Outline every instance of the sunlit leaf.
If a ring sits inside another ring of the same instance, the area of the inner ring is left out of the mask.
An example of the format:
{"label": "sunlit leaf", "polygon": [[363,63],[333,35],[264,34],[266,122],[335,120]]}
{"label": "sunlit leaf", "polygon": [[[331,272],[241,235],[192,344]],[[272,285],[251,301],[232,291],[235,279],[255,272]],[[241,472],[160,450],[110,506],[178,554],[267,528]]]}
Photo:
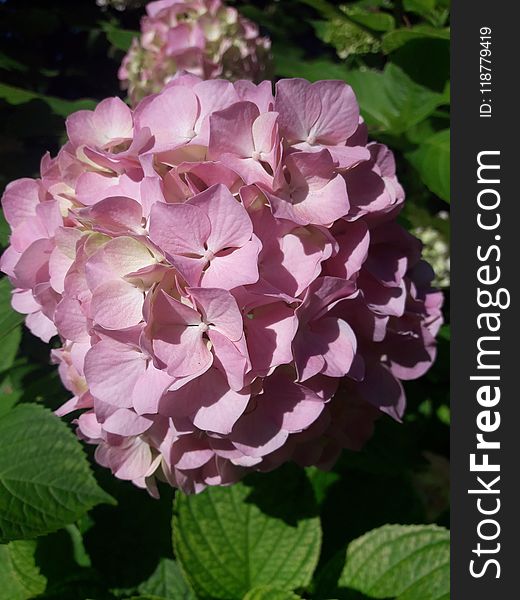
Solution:
{"label": "sunlit leaf", "polygon": [[439,132],[428,138],[421,144],[417,150],[407,154],[407,158],[418,171],[424,184],[434,193],[445,201],[450,202],[450,131],[446,129]]}
{"label": "sunlit leaf", "polygon": [[352,71],[347,75],[346,80],[353,88],[356,93],[363,114],[368,124],[378,131],[395,135],[401,134],[433,113],[445,100],[443,95],[434,92],[414,82],[398,67],[390,63],[383,72],[372,70],[360,70]]}
{"label": "sunlit leaf", "polygon": [[175,552],[199,599],[241,600],[251,588],[269,585],[289,591],[305,586],[309,583],[319,556],[321,533],[320,525],[312,490],[302,471],[286,468],[272,473],[248,478],[245,482],[222,488],[212,488],[194,496],[176,495],[173,524]]}
{"label": "sunlit leaf", "polygon": [[433,39],[450,40],[450,28],[445,28],[441,29],[425,25],[417,25],[416,27],[404,28],[391,31],[384,35],[382,42],[383,51],[388,54],[412,40],[421,39]]}
{"label": "sunlit leaf", "polygon": [[41,101],[48,105],[52,111],[57,115],[64,117],[75,111],[83,109],[93,109],[97,103],[93,100],[89,99],[83,99],[72,101],[58,98],[41,94],[9,85],[0,83],[0,98],[12,105],[18,105],[27,103],[33,101]]}
{"label": "sunlit leaf", "polygon": [[178,565],[175,561],[168,559],[161,559],[156,569],[149,579],[141,584],[138,589],[139,593],[146,595],[156,596],[168,600],[195,600],[196,597],[186,581]]}
{"label": "sunlit leaf", "polygon": [[34,404],[23,404],[15,407],[0,418],[0,541],[32,538],[58,529],[75,521],[96,504],[114,501],[97,484],[92,474],[80,443],[65,423],[43,408]]}
{"label": "sunlit leaf", "polygon": [[29,600],[41,594],[46,589],[46,581],[45,577],[41,575],[39,569],[36,565],[34,556],[36,548],[36,542],[19,540],[0,545],[0,600]]}
{"label": "sunlit leaf", "polygon": [[450,595],[449,574],[450,538],[449,531],[435,525],[386,525],[368,533],[352,542],[348,547],[345,567],[339,579],[340,587],[356,589],[375,599],[397,598],[397,600],[448,600]]}
{"label": "sunlit leaf", "polygon": [[102,28],[111,44],[118,49],[126,52],[130,48],[133,38],[139,38],[139,32],[137,31],[127,30],[119,28],[109,23],[102,23]]}
{"label": "sunlit leaf", "polygon": [[12,287],[7,278],[0,279],[0,341],[4,339],[23,322],[25,315],[18,313],[11,308],[11,293]]}

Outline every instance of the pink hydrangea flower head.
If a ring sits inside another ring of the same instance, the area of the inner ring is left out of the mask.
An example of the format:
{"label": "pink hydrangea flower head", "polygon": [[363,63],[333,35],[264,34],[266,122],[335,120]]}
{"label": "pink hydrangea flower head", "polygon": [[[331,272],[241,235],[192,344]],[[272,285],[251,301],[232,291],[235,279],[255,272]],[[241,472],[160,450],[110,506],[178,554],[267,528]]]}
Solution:
{"label": "pink hydrangea flower head", "polygon": [[141,37],[134,40],[120,67],[119,76],[124,88],[128,89],[130,99],[135,103],[146,95],[159,92],[178,72],[189,72],[206,80],[221,77],[234,81],[240,79],[258,82],[269,77],[271,67],[270,42],[268,38],[260,36],[258,28],[254,23],[241,16],[235,8],[228,7],[220,0],[157,0],[148,4],[146,8],[147,14],[141,21]]}
{"label": "pink hydrangea flower head", "polygon": [[[395,221],[404,200],[390,150],[379,144],[369,143],[354,94],[347,84],[334,81],[281,80],[274,91],[268,82],[209,80],[186,74],[173,80],[161,93],[145,98],[132,110],[116,98],[103,100],[94,111],[80,111],[67,118],[68,140],[56,157],[44,156],[39,179],[22,179],[8,184],[1,203],[12,234],[0,266],[14,285],[12,305],[26,317],[27,328],[46,342],[58,334],[62,344],[51,356],[71,397],[56,413],[76,413],[78,436],[96,447],[97,462],[156,496],[158,479],[191,493],[210,485],[229,485],[251,470],[269,471],[288,460],[329,469],[343,448],[359,449],[372,433],[374,421],[382,412],[400,421],[406,404],[402,382],[423,375],[435,359],[435,337],[442,322],[442,295],[431,287],[433,271],[421,258],[421,243]],[[158,14],[179,4],[167,0],[150,5]]]}

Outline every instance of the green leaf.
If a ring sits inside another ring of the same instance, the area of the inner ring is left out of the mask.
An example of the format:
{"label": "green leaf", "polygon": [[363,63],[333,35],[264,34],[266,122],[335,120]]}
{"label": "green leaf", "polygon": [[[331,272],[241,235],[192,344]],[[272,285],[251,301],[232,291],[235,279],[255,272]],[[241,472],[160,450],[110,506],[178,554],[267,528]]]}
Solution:
{"label": "green leaf", "polygon": [[[414,126],[410,128],[406,131],[406,137],[411,143],[415,145],[419,145],[434,134],[436,133],[434,118],[428,118]],[[449,119],[448,112],[447,114],[448,118]]]}
{"label": "green leaf", "polygon": [[440,328],[439,333],[439,337],[449,342],[451,341],[451,327],[449,324],[445,324]]}
{"label": "green leaf", "polygon": [[357,5],[353,4],[354,5],[346,5],[341,7],[346,16],[356,23],[369,29],[375,32],[387,32],[395,27],[395,21],[393,16],[387,13],[379,11],[375,12],[375,11],[366,10]]}
{"label": "green leaf", "polygon": [[28,600],[44,592],[46,585],[46,581],[45,577],[41,575],[35,563],[34,555],[36,548],[36,542],[30,541],[16,541],[0,545],[0,600]]}
{"label": "green leaf", "polygon": [[140,594],[156,596],[168,600],[196,600],[196,597],[183,576],[176,562],[169,559],[161,559],[156,569],[148,580],[139,585],[138,590]]}
{"label": "green leaf", "polygon": [[325,59],[307,60],[303,58],[300,52],[292,48],[275,44],[273,50],[275,61],[276,74],[281,77],[302,77],[312,82],[324,79],[340,79],[344,80],[348,74],[348,71],[344,65]]}
{"label": "green leaf", "polygon": [[440,29],[426,25],[418,25],[414,27],[397,29],[389,32],[383,36],[382,45],[383,51],[388,54],[412,40],[427,38],[430,39],[450,40],[450,28],[444,28]]}
{"label": "green leaf", "polygon": [[73,556],[76,563],[81,567],[87,568],[92,566],[90,557],[85,547],[82,534],[80,530],[76,524],[65,525],[65,530],[69,535],[72,546]]}
{"label": "green leaf", "polygon": [[242,483],[223,488],[211,488],[198,495],[191,496],[177,495],[174,507],[173,532],[175,553],[180,562],[198,597],[204,599],[241,600],[251,588],[268,585],[289,591],[308,585],[318,560],[321,540],[321,528],[312,489],[303,471],[287,466],[269,474],[252,475]]}
{"label": "green leaf", "polygon": [[301,597],[289,591],[282,590],[271,586],[265,586],[261,587],[257,587],[251,590],[244,596],[243,600],[299,600]]}
{"label": "green leaf", "polygon": [[19,357],[12,365],[7,372],[3,373],[0,382],[0,415],[9,412],[10,408],[19,402],[31,402],[42,403],[50,408],[55,409],[67,399],[67,393],[63,386],[55,369],[43,368],[33,361],[29,361],[26,357]]}
{"label": "green leaf", "polygon": [[436,414],[437,414],[437,418],[445,425],[450,426],[451,422],[451,412],[449,406],[445,405],[442,405],[438,407]]}
{"label": "green leaf", "polygon": [[2,351],[0,354],[0,373],[5,371],[12,367],[20,344],[22,333],[21,326],[17,326],[4,336],[2,342]]}
{"label": "green leaf", "polygon": [[450,131],[447,129],[438,132],[424,141],[416,150],[405,155],[418,172],[425,185],[435,194],[444,200],[450,202]]}
{"label": "green leaf", "polygon": [[25,315],[18,313],[11,308],[11,293],[12,287],[7,278],[3,277],[0,281],[0,341],[3,340],[24,321]]}
{"label": "green leaf", "polygon": [[276,73],[279,77],[302,77],[310,81],[318,81],[322,79],[345,79],[348,74],[348,70],[342,64],[323,58],[312,60],[305,59],[302,55],[300,51],[282,44],[276,43],[273,46],[273,51]]}
{"label": "green leaf", "polygon": [[450,62],[450,44],[449,40],[426,38],[417,38],[408,42],[392,53],[392,63],[400,68],[416,83],[444,96],[442,104],[449,104],[449,92]]}
{"label": "green leaf", "polygon": [[0,541],[35,537],[58,529],[76,520],[98,503],[110,503],[114,500],[98,486],[92,474],[80,443],[64,422],[47,410],[35,404],[22,404],[0,417]]}
{"label": "green leaf", "polygon": [[107,22],[101,24],[102,29],[105,33],[109,42],[115,47],[126,52],[129,48],[134,38],[139,38],[139,32],[137,31],[121,29]]}
{"label": "green leaf", "polygon": [[449,600],[450,589],[449,584],[449,530],[433,525],[386,525],[368,533],[352,542],[348,548],[346,565],[339,579],[340,587],[352,588],[377,599],[396,598],[396,600]]}
{"label": "green leaf", "polygon": [[5,249],[9,243],[10,227],[6,220],[4,214],[0,209],[0,246]]}
{"label": "green leaf", "polygon": [[441,27],[446,24],[449,16],[449,8],[450,0],[403,0],[403,7],[405,11],[413,13],[422,17],[431,24],[436,27]]}
{"label": "green leaf", "polygon": [[17,403],[22,394],[22,392],[16,389],[8,372],[0,382],[0,416],[10,411],[13,406]]}
{"label": "green leaf", "polygon": [[369,126],[378,131],[389,134],[398,135],[415,125],[433,113],[437,107],[443,103],[444,96],[415,83],[398,67],[390,63],[383,72],[371,70],[364,71],[360,70],[350,72],[346,78],[347,82],[353,87],[361,107],[361,111]]}
{"label": "green leaf", "polygon": [[71,113],[83,109],[93,109],[96,105],[95,100],[89,99],[83,99],[72,101],[49,96],[26,90],[6,84],[0,83],[0,99],[5,100],[8,104],[15,105],[24,104],[33,101],[41,101],[48,105],[55,114],[62,117],[66,117]]}
{"label": "green leaf", "polygon": [[326,0],[299,0],[301,3],[306,4],[314,8],[319,12],[325,17],[329,19],[336,18],[334,17],[342,16],[342,12],[335,6]]}
{"label": "green leaf", "polygon": [[340,479],[340,475],[332,471],[325,471],[313,466],[305,468],[306,473],[313,488],[316,500],[320,507],[326,499],[329,488]]}
{"label": "green leaf", "polygon": [[19,71],[24,72],[28,70],[27,66],[1,52],[0,53],[0,69],[11,71]]}
{"label": "green leaf", "polygon": [[435,9],[436,4],[436,0],[403,0],[403,7],[405,11],[409,12],[413,12],[420,15],[425,15],[429,13]]}

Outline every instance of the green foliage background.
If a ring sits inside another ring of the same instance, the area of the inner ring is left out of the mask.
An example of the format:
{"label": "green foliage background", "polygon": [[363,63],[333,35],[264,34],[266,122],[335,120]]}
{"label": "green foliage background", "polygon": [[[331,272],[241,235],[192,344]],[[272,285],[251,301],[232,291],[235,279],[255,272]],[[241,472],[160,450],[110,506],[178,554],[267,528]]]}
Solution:
{"label": "green foliage background", "polygon": [[[382,417],[372,440],[361,453],[346,452],[330,473],[288,465],[271,474],[253,475],[232,488],[210,490],[191,498],[162,486],[159,501],[95,466],[90,454],[72,434],[68,425],[50,414],[67,397],[49,360],[48,348],[23,329],[22,317],[10,309],[8,281],[1,279],[0,290],[0,600],[56,599],[229,600],[351,599],[444,600],[449,598],[448,468],[449,418],[449,292],[446,288],[445,324],[439,337],[439,357],[427,376],[406,386],[409,406],[403,425]],[[271,35],[277,77],[345,80],[355,89],[372,138],[388,144],[396,154],[399,175],[409,198],[400,219],[407,228],[432,228],[446,244],[449,238],[449,122],[449,0],[360,0],[353,2],[318,0],[229,1]],[[123,55],[139,25],[143,9],[135,6],[125,11],[98,7],[94,0],[68,1],[0,0],[0,189],[16,177],[37,176],[39,161],[46,149],[55,154],[64,139],[64,117],[74,110],[91,107],[105,96],[121,95],[116,74]],[[0,223],[0,246],[8,244],[8,229],[2,216]]]}

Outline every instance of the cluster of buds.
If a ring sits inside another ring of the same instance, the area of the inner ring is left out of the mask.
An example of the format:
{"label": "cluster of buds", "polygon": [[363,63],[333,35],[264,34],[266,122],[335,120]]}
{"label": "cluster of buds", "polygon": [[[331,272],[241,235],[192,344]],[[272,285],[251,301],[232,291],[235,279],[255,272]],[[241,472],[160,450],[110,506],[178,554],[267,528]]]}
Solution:
{"label": "cluster of buds", "polygon": [[242,17],[234,8],[224,6],[220,0],[159,0],[146,5],[147,15],[141,21],[141,39],[134,39],[119,71],[119,77],[134,104],[148,94],[159,92],[179,71],[189,72],[205,79],[222,77],[232,81],[243,79],[258,82],[269,77],[270,61],[270,42],[268,38],[260,37],[257,25]]}

